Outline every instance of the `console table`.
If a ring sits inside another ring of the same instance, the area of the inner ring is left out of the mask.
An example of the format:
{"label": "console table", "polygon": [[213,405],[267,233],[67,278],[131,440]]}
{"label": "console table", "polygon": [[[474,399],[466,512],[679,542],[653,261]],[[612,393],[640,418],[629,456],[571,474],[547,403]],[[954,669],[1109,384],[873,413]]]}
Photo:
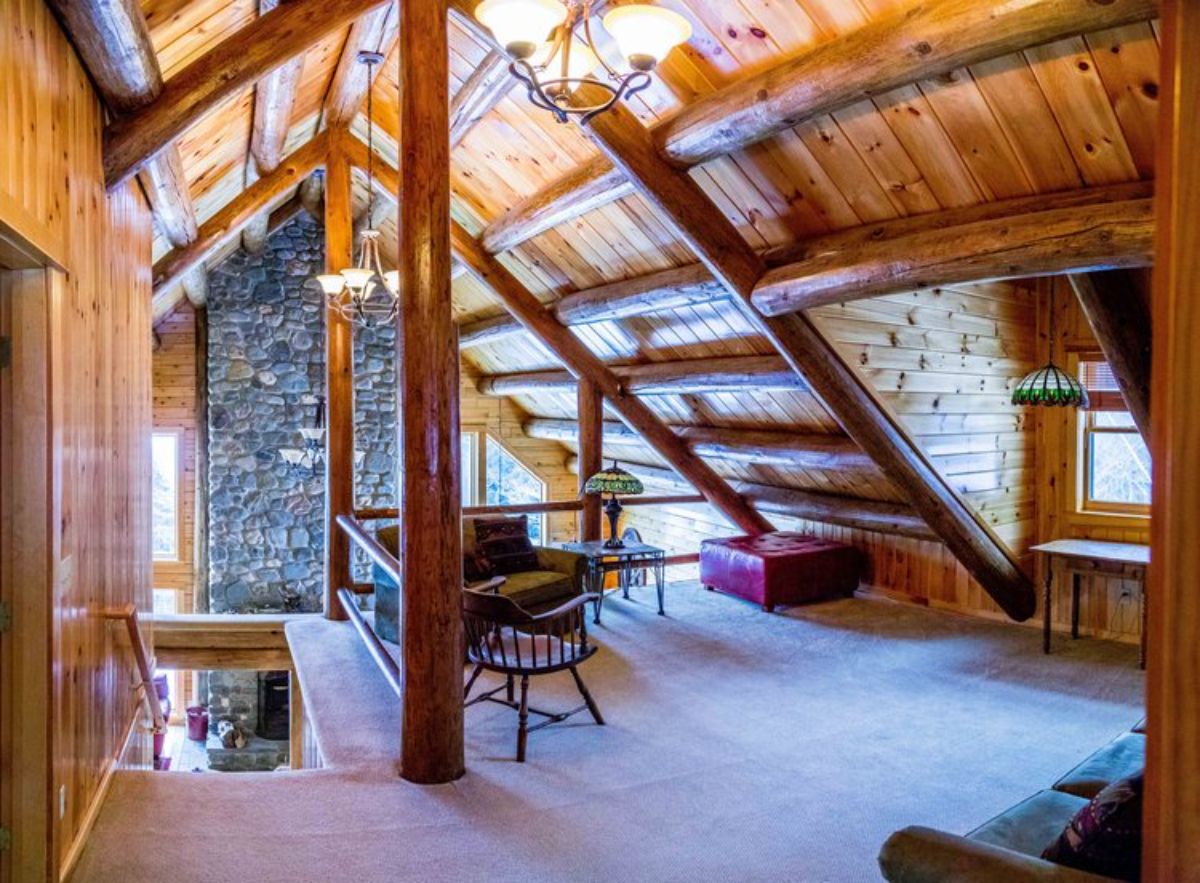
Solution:
{"label": "console table", "polygon": [[594,592],[599,596],[594,605],[594,623],[599,623],[605,591],[604,587],[605,577],[610,572],[618,573],[618,588],[627,600],[629,596],[630,578],[633,572],[640,569],[653,571],[656,585],[659,615],[665,615],[663,607],[666,558],[665,550],[639,542],[626,542],[621,548],[606,547],[603,540],[589,542],[563,543],[562,548],[585,556],[588,562],[587,591]]}
{"label": "console table", "polygon": [[1064,539],[1033,546],[1031,550],[1047,556],[1047,573],[1044,587],[1043,652],[1049,655],[1051,639],[1051,609],[1055,559],[1061,560],[1064,570],[1072,575],[1071,616],[1071,638],[1078,638],[1081,583],[1083,575],[1100,575],[1138,581],[1142,587],[1138,597],[1141,623],[1141,636],[1139,654],[1139,665],[1144,668],[1146,648],[1146,619],[1145,588],[1150,549],[1148,545],[1077,539]]}

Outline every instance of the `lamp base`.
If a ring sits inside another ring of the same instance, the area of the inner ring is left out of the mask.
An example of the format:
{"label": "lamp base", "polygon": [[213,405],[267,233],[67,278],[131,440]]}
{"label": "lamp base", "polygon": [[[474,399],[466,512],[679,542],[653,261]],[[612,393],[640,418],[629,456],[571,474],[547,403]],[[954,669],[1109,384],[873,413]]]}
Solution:
{"label": "lamp base", "polygon": [[623,508],[614,494],[604,506],[604,511],[609,523],[609,539],[605,541],[604,548],[616,549],[623,548],[624,544],[618,534],[618,521]]}

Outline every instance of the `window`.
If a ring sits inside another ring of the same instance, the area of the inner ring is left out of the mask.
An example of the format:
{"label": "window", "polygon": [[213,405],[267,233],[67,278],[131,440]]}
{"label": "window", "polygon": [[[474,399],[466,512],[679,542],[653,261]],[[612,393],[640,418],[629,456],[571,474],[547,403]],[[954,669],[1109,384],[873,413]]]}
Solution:
{"label": "window", "polygon": [[[546,484],[497,440],[481,429],[462,432],[461,454],[462,472],[462,506],[523,504],[541,502],[546,499]],[[544,515],[529,515],[530,540],[539,545],[545,534]]]}
{"label": "window", "polygon": [[178,608],[179,592],[174,589],[165,589],[155,588],[153,591],[153,611],[155,615],[169,615],[178,613]]}
{"label": "window", "polygon": [[154,560],[178,560],[180,527],[179,510],[179,435],[175,433],[155,433],[152,437],[152,551]]}
{"label": "window", "polygon": [[[486,458],[486,504],[491,505],[524,504],[545,501],[546,484],[497,441],[488,436]],[[543,535],[544,515],[530,515],[529,520],[529,535],[533,544],[540,544]]]}
{"label": "window", "polygon": [[1126,407],[1114,375],[1106,362],[1093,358],[1080,360],[1080,377],[1089,394],[1089,409],[1081,413],[1081,508],[1087,511],[1148,515],[1151,496],[1151,465],[1149,452]]}

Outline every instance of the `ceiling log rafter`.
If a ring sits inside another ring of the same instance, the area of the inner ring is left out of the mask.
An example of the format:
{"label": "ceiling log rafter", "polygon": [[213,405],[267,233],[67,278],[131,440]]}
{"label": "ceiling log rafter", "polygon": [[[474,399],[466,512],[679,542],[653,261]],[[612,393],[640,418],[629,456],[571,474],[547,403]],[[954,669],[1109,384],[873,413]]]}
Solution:
{"label": "ceiling log rafter", "polygon": [[764,318],[751,305],[751,295],[768,268],[727,218],[717,211],[690,174],[667,163],[650,133],[627,108],[617,106],[591,120],[585,131],[658,213],[672,223],[678,234],[729,290],[745,316],[760,329],[820,398],[835,419],[891,480],[911,496],[913,506],[975,579],[1012,619],[1025,620],[1036,611],[1036,594],[1031,580],[1021,569],[1013,554],[934,466],[893,415],[804,314]]}
{"label": "ceiling log rafter", "polygon": [[[110,111],[118,116],[131,114],[153,102],[163,93],[164,83],[145,17],[135,0],[52,0],[51,4]],[[177,248],[189,245],[198,237],[198,223],[179,149],[172,142],[141,168],[138,177],[158,228],[171,245]],[[204,306],[207,294],[206,280],[202,269],[189,274],[184,281],[184,291],[195,306]]]}
{"label": "ceiling log rafter", "polygon": [[[303,55],[298,55],[270,72],[256,82],[252,129],[246,173],[246,185],[250,185],[261,176],[274,171],[282,160],[304,61]],[[251,219],[243,230],[242,239],[245,249],[252,254],[259,254],[266,248],[270,213],[264,212]],[[258,0],[259,15],[266,15],[279,5],[280,0]]]}
{"label": "ceiling log rafter", "polygon": [[[998,201],[849,228],[761,253],[768,270],[767,279],[786,280],[800,288],[810,273],[825,272],[826,279],[843,272],[848,279],[856,268],[851,259],[859,258],[858,274],[873,256],[882,255],[911,261],[902,273],[893,259],[887,273],[876,278],[876,290],[864,295],[850,284],[824,302],[842,302],[860,297],[902,292],[934,284],[934,279],[962,284],[1002,275],[1030,275],[1013,270],[1039,261],[1040,272],[1069,273],[1088,267],[1100,254],[1102,263],[1144,264],[1146,260],[1147,225],[1153,183],[1135,182]],[[731,294],[701,262],[590,288],[566,296],[550,305],[558,319],[568,325],[580,325],[728,299]],[[468,322],[461,329],[460,346],[467,347],[491,343],[522,330],[520,324],[507,315]],[[1008,231],[1010,223],[1038,218],[1069,222],[1075,235],[1049,243],[1036,222],[1028,225],[1026,240],[1017,243]],[[990,233],[1008,239],[1002,260],[995,250],[989,260],[958,244],[968,234],[974,235],[976,245]],[[936,278],[929,266],[914,259],[927,257],[915,249],[918,243],[935,244],[958,257],[951,273],[943,257]],[[1094,226],[1088,222],[1094,207],[1102,208],[1108,223]],[[1111,247],[1104,245],[1109,234],[1116,235]],[[755,289],[764,292],[762,280]]]}
{"label": "ceiling log rafter", "polygon": [[290,0],[239,30],[189,64],[167,82],[161,92],[151,103],[109,124],[105,131],[104,165],[106,181],[110,189],[123,183],[207,112],[278,67],[300,55],[330,35],[347,26],[366,13],[384,4],[384,0],[342,0],[336,4],[323,0]]}
{"label": "ceiling log rafter", "polygon": [[[1151,19],[1158,14],[1158,0],[1040,0],[1001,7],[976,0],[932,0],[872,22],[840,38],[816,46],[753,77],[737,81],[690,104],[649,130],[658,153],[669,163],[684,169],[747,147],[797,125],[899,87],[937,77],[966,66],[1064,38]],[[604,156],[593,158],[515,205],[488,225],[481,238],[492,253],[510,249],[534,236],[633,192],[629,179]],[[471,0],[456,0],[465,12],[475,7]]]}

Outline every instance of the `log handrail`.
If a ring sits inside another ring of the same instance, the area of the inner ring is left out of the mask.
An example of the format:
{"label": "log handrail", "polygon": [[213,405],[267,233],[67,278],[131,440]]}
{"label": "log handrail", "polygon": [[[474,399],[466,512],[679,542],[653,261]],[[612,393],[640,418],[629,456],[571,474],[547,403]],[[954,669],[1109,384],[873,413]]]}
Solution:
{"label": "log handrail", "polygon": [[141,681],[141,687],[152,717],[154,733],[165,733],[167,728],[154,684],[153,671],[139,624],[137,608],[132,603],[119,608],[105,611],[103,615],[106,619],[123,621],[127,631],[135,661]]}
{"label": "log handrail", "polygon": [[[583,507],[583,500],[548,501],[526,504],[511,504],[463,507],[462,512],[463,517],[471,517],[484,515],[537,514],[580,511]],[[639,506],[696,503],[706,502],[706,498],[699,494],[682,494],[624,498],[621,503],[625,506]],[[355,509],[354,518],[359,521],[382,520],[396,519],[400,517],[400,509],[393,507]]]}
{"label": "log handrail", "polygon": [[402,696],[402,690],[399,666],[387,651],[378,637],[366,622],[355,601],[355,595],[350,589],[343,587],[338,590],[337,597],[348,618],[355,628],[375,663],[380,669],[391,688],[398,698]]}
{"label": "log handrail", "polygon": [[[368,533],[357,520],[346,515],[338,515],[336,519],[337,525],[348,538],[368,555],[372,562],[380,567],[388,577],[398,585],[402,585],[399,560],[392,555],[381,545],[377,539]],[[349,590],[344,587],[340,587],[339,591]]]}

